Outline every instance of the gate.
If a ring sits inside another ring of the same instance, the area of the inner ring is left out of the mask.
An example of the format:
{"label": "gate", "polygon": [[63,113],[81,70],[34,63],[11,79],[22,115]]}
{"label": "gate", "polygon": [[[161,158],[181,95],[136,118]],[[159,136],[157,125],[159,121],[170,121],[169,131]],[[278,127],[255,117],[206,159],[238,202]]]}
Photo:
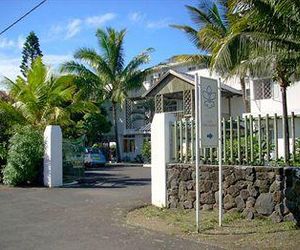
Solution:
{"label": "gate", "polygon": [[66,183],[75,181],[80,179],[84,177],[84,169],[85,147],[85,137],[83,136],[76,139],[63,139],[62,149],[63,153],[63,182]]}

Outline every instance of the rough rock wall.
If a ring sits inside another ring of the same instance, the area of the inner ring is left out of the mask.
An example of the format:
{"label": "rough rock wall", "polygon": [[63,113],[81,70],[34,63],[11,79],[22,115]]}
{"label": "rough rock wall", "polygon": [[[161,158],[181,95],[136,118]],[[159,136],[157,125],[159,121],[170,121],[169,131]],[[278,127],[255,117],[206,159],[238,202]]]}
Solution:
{"label": "rough rock wall", "polygon": [[[300,168],[257,167],[233,166],[223,166],[223,198],[225,212],[232,211],[241,211],[246,218],[251,219],[259,215],[268,216],[275,222],[280,222],[286,220],[291,220],[300,222]],[[171,164],[167,166],[167,203],[169,208],[177,208],[190,209],[195,208],[195,201],[196,197],[195,186],[195,166],[188,164]],[[200,166],[200,208],[206,210],[218,209],[218,166]]]}

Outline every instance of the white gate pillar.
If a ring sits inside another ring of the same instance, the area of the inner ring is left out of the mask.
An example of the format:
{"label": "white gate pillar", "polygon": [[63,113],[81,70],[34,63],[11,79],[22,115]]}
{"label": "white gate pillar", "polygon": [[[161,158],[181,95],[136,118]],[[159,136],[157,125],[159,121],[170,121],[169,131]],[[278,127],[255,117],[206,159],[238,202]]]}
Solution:
{"label": "white gate pillar", "polygon": [[55,187],[62,186],[63,182],[63,178],[62,157],[62,134],[60,126],[50,125],[45,128],[44,134],[44,141],[45,145],[44,158],[44,185],[48,187]]}
{"label": "white gate pillar", "polygon": [[175,114],[170,113],[155,113],[151,126],[151,200],[153,205],[160,207],[166,207],[167,203],[167,194],[166,171],[166,164],[170,162],[171,154],[171,133],[170,124],[176,120]]}

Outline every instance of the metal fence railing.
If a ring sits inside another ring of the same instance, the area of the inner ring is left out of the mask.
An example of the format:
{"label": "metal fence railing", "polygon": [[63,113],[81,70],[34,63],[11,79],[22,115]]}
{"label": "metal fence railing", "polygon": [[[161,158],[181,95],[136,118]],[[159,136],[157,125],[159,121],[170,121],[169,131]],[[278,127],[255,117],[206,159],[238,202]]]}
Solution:
{"label": "metal fence railing", "polygon": [[[251,115],[242,117],[231,117],[228,119],[223,118],[222,123],[222,161],[224,164],[257,165],[265,165],[272,161],[276,161],[280,159],[280,150],[284,150],[284,147],[279,147],[282,142],[282,118],[276,115],[271,116],[267,115],[263,117],[259,115],[255,117]],[[193,118],[184,118],[171,124],[171,131],[172,135],[171,146],[171,158],[173,162],[181,162],[185,163],[194,162],[195,158],[195,122]],[[296,124],[300,123],[300,116],[295,116],[293,112],[289,117],[289,127],[291,151],[291,160],[295,160],[295,157],[297,145]],[[203,163],[208,164],[216,164],[218,160],[217,148],[202,148],[200,153]]]}

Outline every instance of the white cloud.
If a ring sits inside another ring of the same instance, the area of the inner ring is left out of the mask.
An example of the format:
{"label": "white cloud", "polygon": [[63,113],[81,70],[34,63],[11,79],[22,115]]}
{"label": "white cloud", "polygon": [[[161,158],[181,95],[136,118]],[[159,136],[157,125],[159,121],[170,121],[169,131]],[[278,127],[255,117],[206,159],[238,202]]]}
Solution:
{"label": "white cloud", "polygon": [[142,12],[133,12],[129,14],[129,20],[133,22],[139,22],[144,20],[146,16],[147,15],[140,13]]}
{"label": "white cloud", "polygon": [[19,35],[17,39],[13,40],[14,39],[0,38],[0,48],[3,49],[15,49],[20,50],[22,49],[24,44],[26,40],[26,39],[22,34],[20,35]]}
{"label": "white cloud", "polygon": [[5,38],[0,38],[0,48],[10,48],[15,47],[15,42],[16,41],[12,40]]}
{"label": "white cloud", "polygon": [[49,35],[51,36],[55,35],[54,36],[61,34],[64,30],[64,28],[60,25],[55,25],[51,26],[51,27],[49,31]]}
{"label": "white cloud", "polygon": [[89,17],[85,19],[86,24],[90,25],[91,26],[100,26],[116,18],[116,14],[114,13],[106,13],[106,14],[99,16],[95,16]]}
{"label": "white cloud", "polygon": [[11,79],[15,79],[18,74],[19,76],[20,72],[20,68],[19,70],[20,62],[20,58],[9,58],[1,55],[0,60],[0,79],[5,76]]}
{"label": "white cloud", "polygon": [[47,55],[43,56],[43,62],[48,65],[56,67],[57,66],[60,64],[69,60],[72,60],[73,56],[71,54],[61,55],[53,54],[49,54],[51,55]]}
{"label": "white cloud", "polygon": [[68,39],[72,38],[78,34],[85,26],[99,26],[103,25],[109,21],[113,20],[117,15],[114,13],[108,13],[98,16],[93,16],[87,17],[83,19],[78,18],[70,20],[67,24],[57,24],[52,26],[49,31],[48,36],[48,40],[52,41],[62,36],[66,39]]}
{"label": "white cloud", "polygon": [[[0,56],[0,81],[1,83],[1,78],[5,76],[13,80],[15,80],[17,76],[21,74],[20,72],[20,68],[19,67],[21,62],[21,58],[19,57],[9,57],[1,55]],[[72,55],[70,54],[64,54],[66,55],[60,54],[51,54],[43,56],[43,61],[46,65],[51,67],[51,69],[55,72],[59,65],[64,62],[72,59]],[[1,90],[1,85],[0,88]]]}
{"label": "white cloud", "polygon": [[18,49],[22,49],[24,44],[26,40],[26,39],[23,35],[19,35],[17,41],[16,45],[17,44]]}
{"label": "white cloud", "polygon": [[67,39],[66,37],[67,31],[67,24],[64,25],[60,24],[54,24],[56,25],[52,25],[48,31],[47,31],[45,36],[42,38],[42,42],[45,43],[52,42],[59,39],[60,41],[62,38]]}
{"label": "white cloud", "polygon": [[74,19],[70,21],[67,26],[66,30],[66,34],[65,38],[68,39],[72,38],[73,37],[80,32],[81,28],[82,20],[80,19]]}
{"label": "white cloud", "polygon": [[147,28],[152,29],[159,29],[168,27],[170,23],[170,20],[168,18],[164,18],[166,19],[163,19],[155,21],[148,21],[146,25]]}

